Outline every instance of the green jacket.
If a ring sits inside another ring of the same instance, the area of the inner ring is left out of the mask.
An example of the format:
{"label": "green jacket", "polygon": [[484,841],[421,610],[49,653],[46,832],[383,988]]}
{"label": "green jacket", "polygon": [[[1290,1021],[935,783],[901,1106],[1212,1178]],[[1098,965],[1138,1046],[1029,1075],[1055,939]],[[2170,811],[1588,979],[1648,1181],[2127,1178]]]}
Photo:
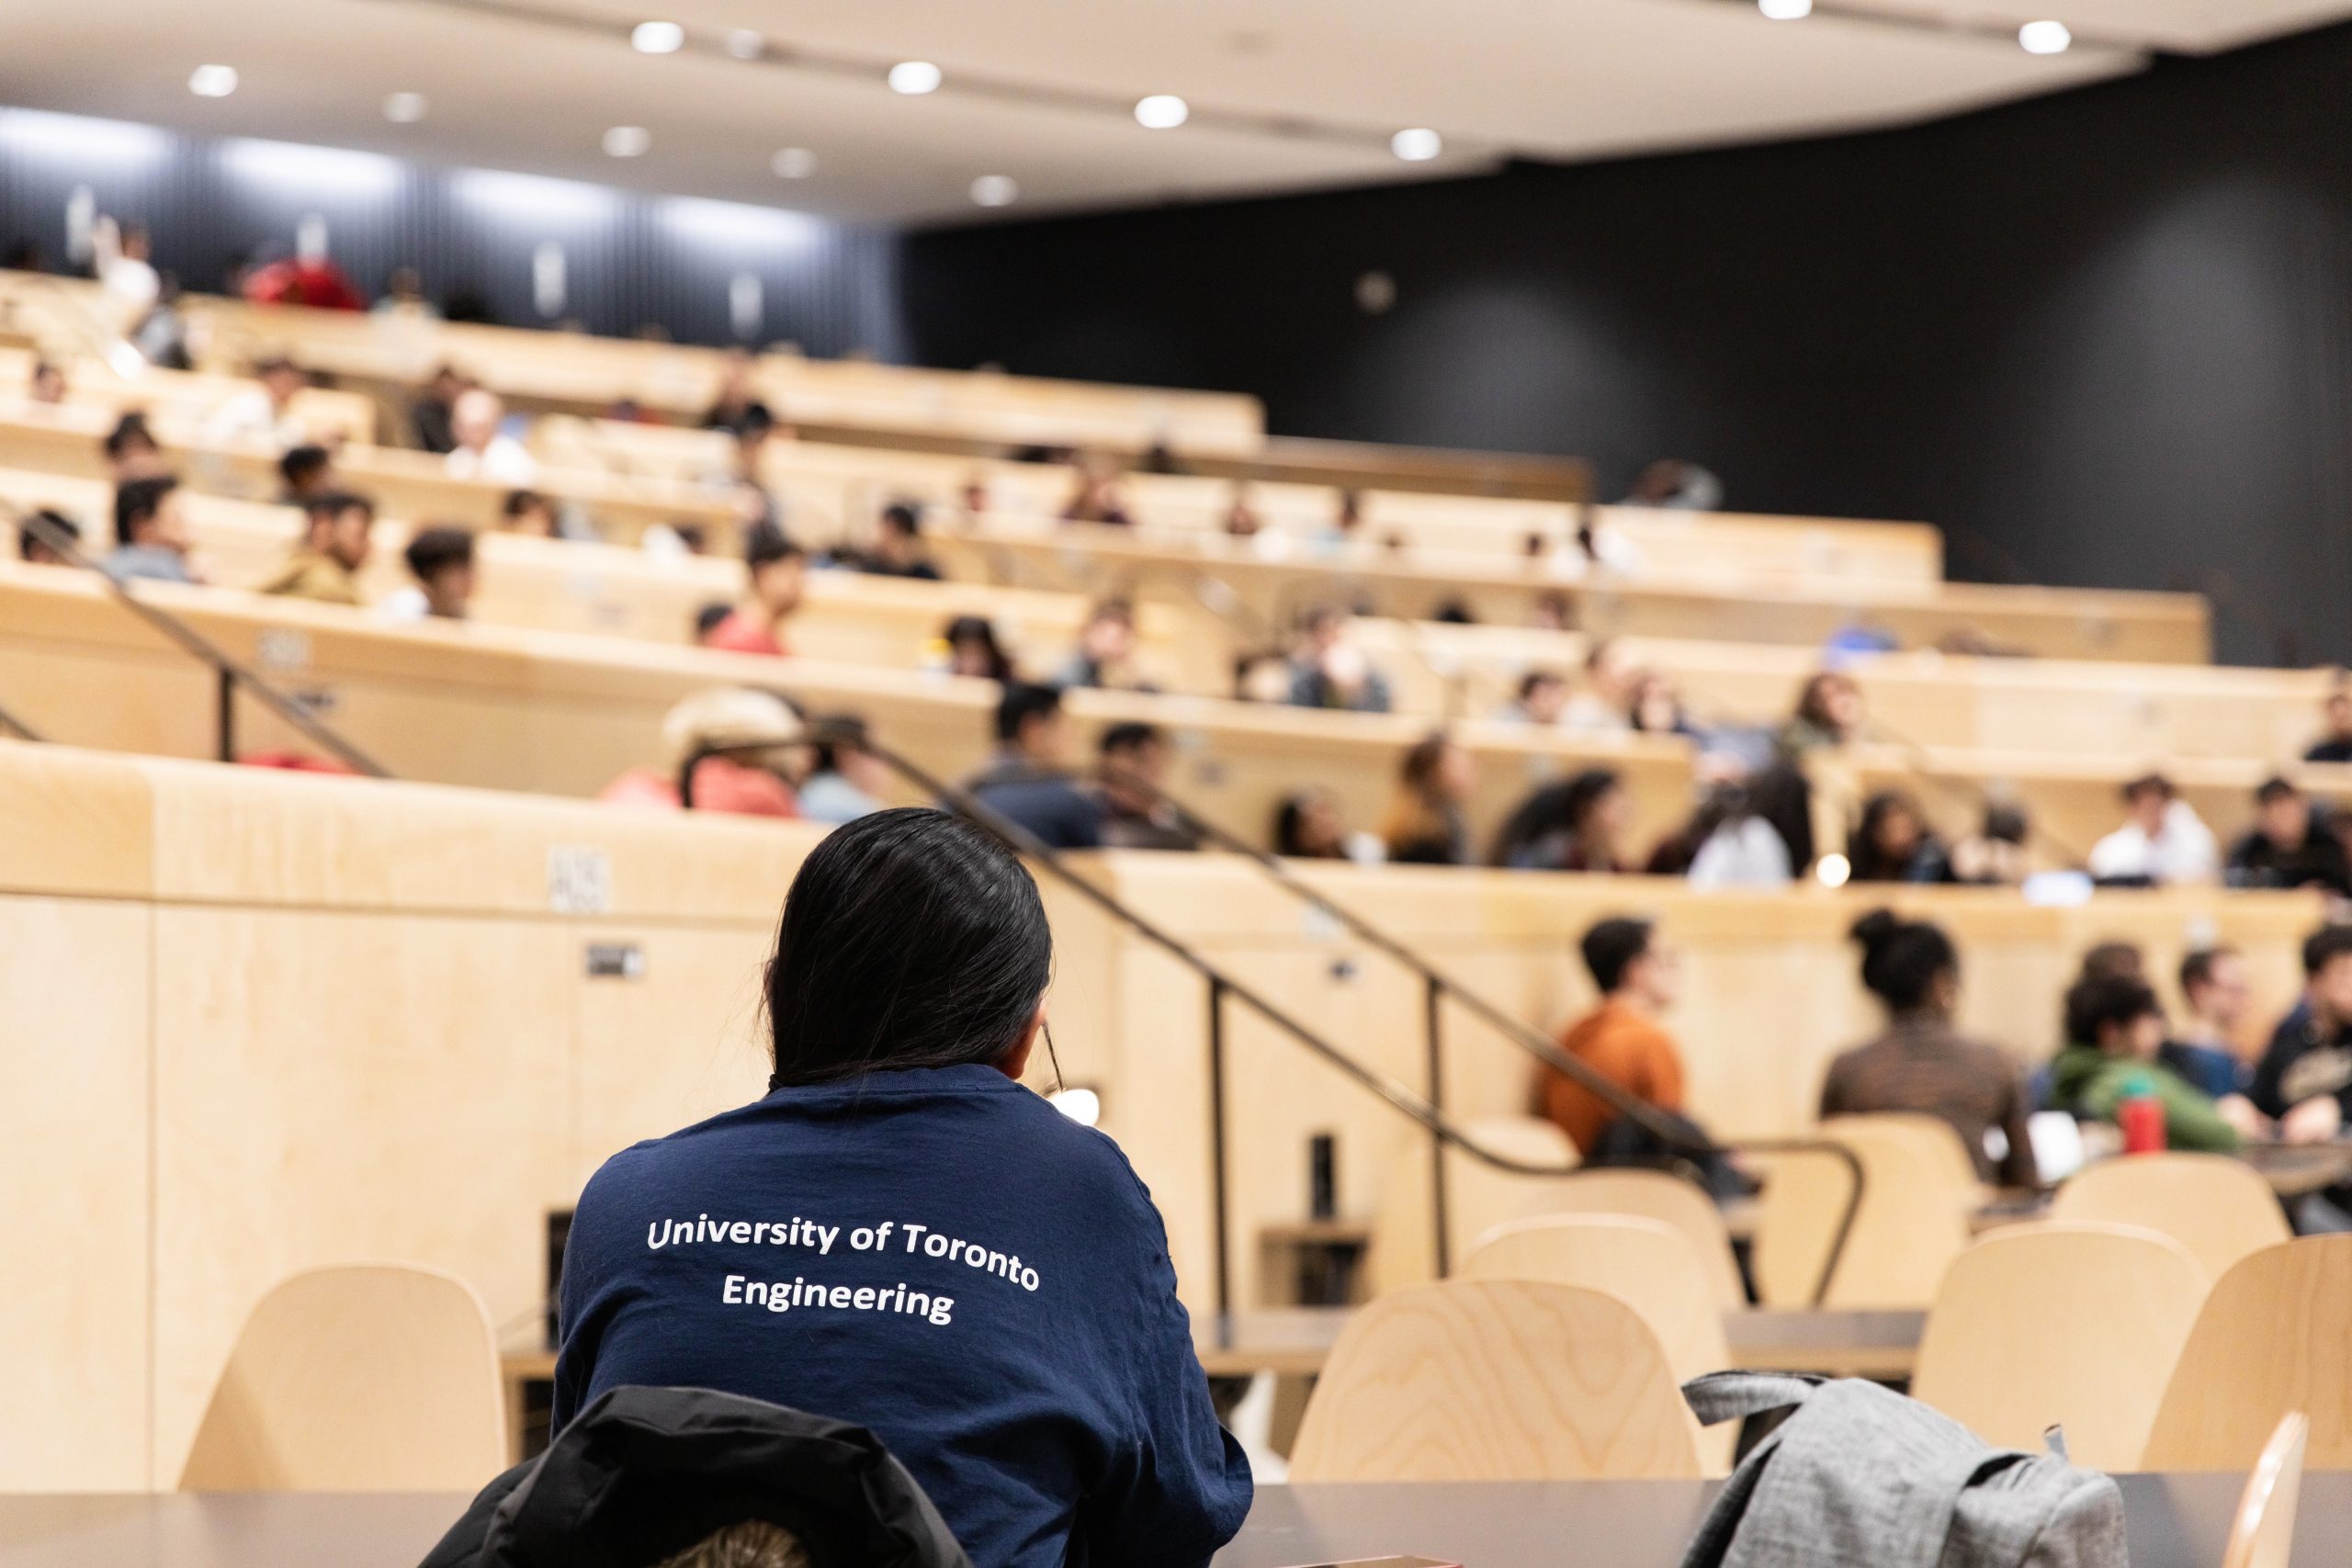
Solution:
{"label": "green jacket", "polygon": [[2213,1100],[2159,1063],[2107,1055],[2092,1046],[2068,1045],[2053,1063],[2052,1098],[2055,1105],[2078,1116],[2114,1122],[2119,1103],[2142,1082],[2165,1108],[2167,1145],[2174,1149],[2235,1154],[2242,1145],[2238,1134],[2218,1113]]}

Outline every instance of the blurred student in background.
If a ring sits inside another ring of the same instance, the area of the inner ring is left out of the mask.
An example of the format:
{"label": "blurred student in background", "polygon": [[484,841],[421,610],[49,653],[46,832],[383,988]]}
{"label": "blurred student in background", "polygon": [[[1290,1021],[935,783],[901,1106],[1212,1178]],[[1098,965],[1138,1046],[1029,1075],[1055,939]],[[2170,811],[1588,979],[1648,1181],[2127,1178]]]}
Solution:
{"label": "blurred student in background", "polygon": [[328,491],[312,496],[304,505],[304,535],[279,572],[262,585],[262,593],[356,607],[362,601],[357,575],[368,558],[376,507],[369,498],[345,491]]}
{"label": "blurred student in background", "polygon": [[2352,762],[2352,690],[2340,683],[2327,694],[2324,704],[2324,732],[2306,750],[2303,760],[2313,762],[2340,763]]}
{"label": "blurred student in background", "polygon": [[1593,735],[1624,733],[1632,728],[1632,707],[1639,671],[1628,655],[1611,639],[1604,637],[1594,642],[1587,651],[1582,689],[1575,694],[1565,707],[1561,722],[1567,729]]}
{"label": "blurred student in background", "polygon": [[[21,527],[18,534],[18,550],[20,558],[28,565],[69,565],[67,558],[29,527]],[[34,514],[78,547],[82,536],[78,524],[62,513],[50,508],[41,508]]]}
{"label": "blurred student in background", "polygon": [[191,584],[204,581],[189,561],[191,538],[185,509],[187,502],[175,477],[161,476],[133,479],[117,488],[114,513],[117,546],[105,561],[105,570],[119,581],[149,580]]}
{"label": "blurred student in background", "polygon": [[1344,860],[1362,864],[1379,863],[1385,857],[1385,848],[1377,837],[1366,831],[1350,831],[1337,798],[1329,789],[1312,786],[1288,794],[1277,807],[1273,834],[1274,853],[1287,858]]}
{"label": "blurred student in background", "polygon": [[737,687],[716,687],[693,694],[673,706],[662,719],[661,763],[628,770],[597,796],[605,804],[645,809],[677,810],[684,807],[679,784],[688,759],[708,747],[730,747],[729,755],[702,757],[693,773],[693,809],[727,814],[790,818],[799,815],[795,794],[786,780],[797,764],[804,728],[789,706],[772,694]]}
{"label": "blurred student in background", "polygon": [[1130,720],[1107,727],[1098,744],[1097,789],[1102,807],[1102,837],[1105,848],[1192,851],[1199,848],[1198,840],[1161,795],[1172,760],[1167,737],[1157,726]]}
{"label": "blurred student in background", "polygon": [[2163,886],[2211,883],[2219,872],[2219,851],[2211,831],[2164,775],[2152,773],[2130,781],[2121,788],[2127,820],[2098,842],[2089,854],[2087,869],[2097,882],[2122,886]]}
{"label": "blurred student in background", "polygon": [[980,804],[1023,828],[1052,850],[1074,850],[1100,848],[1102,839],[1102,803],[1079,787],[1069,770],[1067,729],[1059,690],[1050,686],[1010,682],[1004,687],[993,720],[997,752],[963,787]]}
{"label": "blurred student in background", "polygon": [[560,536],[561,528],[555,504],[545,495],[528,489],[514,489],[502,497],[500,530],[533,537],[552,538]]}
{"label": "blurred student in background", "polygon": [[2222,946],[2193,950],[2183,958],[2177,976],[2188,1014],[2180,1030],[2159,1048],[2158,1059],[2180,1077],[2214,1100],[2222,1114],[2246,1138],[2271,1136],[2275,1130],[2246,1093],[2252,1072],[2238,1053],[2237,1041],[2252,1006],[2253,991],[2245,959],[2233,949]]}
{"label": "blurred student in background", "polygon": [[1560,724],[1568,698],[1567,680],[1556,671],[1538,669],[1527,671],[1520,679],[1513,700],[1494,716],[1497,722],[1524,724],[1545,728]]}
{"label": "blurred student in background", "polygon": [[294,411],[295,400],[310,384],[308,374],[288,358],[273,355],[257,362],[253,372],[259,385],[245,388],[232,394],[216,409],[205,425],[208,439],[214,442],[261,439],[283,447],[302,444],[311,438],[311,433]]}
{"label": "blurred student in background", "polygon": [[1431,733],[1407,751],[1400,764],[1398,784],[1384,823],[1382,836],[1390,863],[1459,865],[1470,863],[1470,848],[1465,809],[1476,785],[1475,763],[1470,754],[1442,731]]}
{"label": "blurred student in background", "polygon": [[1131,526],[1135,521],[1122,493],[1116,467],[1104,458],[1083,455],[1073,466],[1073,491],[1061,511],[1063,521],[1116,526]]}
{"label": "blurred student in background", "polygon": [[68,387],[65,374],[59,367],[46,360],[35,362],[29,379],[28,396],[33,403],[51,406],[62,404],[67,398]]}
{"label": "blurred student in background", "polygon": [[457,445],[454,422],[456,403],[469,384],[453,367],[444,364],[435,368],[409,408],[411,431],[421,450],[438,455],[447,455]]}
{"label": "blurred student in background", "polygon": [[2248,1095],[2257,1110],[2278,1121],[2280,1139],[2292,1144],[2332,1141],[2343,1133],[2352,1103],[2352,926],[2333,925],[2320,929],[2307,939],[2301,953],[2306,985],[2301,1003],[2279,1023],[2254,1073]]}
{"label": "blurred student in background", "polygon": [[[1660,1021],[1679,990],[1679,956],[1659,939],[1650,920],[1615,916],[1596,922],[1580,939],[1579,951],[1599,994],[1598,1005],[1570,1026],[1560,1040],[1561,1049],[1620,1089],[1663,1111],[1679,1114],[1683,1110],[1684,1069],[1679,1048]],[[1591,1155],[1605,1128],[1620,1114],[1606,1100],[1548,1066],[1539,1074],[1543,1113],[1563,1129],[1582,1155]]]}
{"label": "blurred student in background", "polygon": [[941,570],[922,547],[922,513],[914,504],[899,501],[885,508],[877,519],[875,544],[860,559],[857,569],[868,574],[935,581],[941,580]]}
{"label": "blurred student in background", "polygon": [[2167,1147],[2213,1153],[2235,1153],[2242,1144],[2241,1133],[2216,1109],[2215,1100],[2176,1073],[2158,1057],[2165,1040],[2165,1021],[2154,990],[2135,976],[2109,975],[2081,978],[2067,992],[2063,1009],[2065,1045],[2053,1063],[2052,1104],[2080,1119],[2115,1122],[2124,1100],[2143,1096],[2154,1099],[2164,1110]]}
{"label": "blurred student in background", "polygon": [[1123,598],[1102,599],[1092,606],[1080,633],[1077,646],[1056,671],[1055,683],[1066,689],[1096,688],[1128,690],[1151,690],[1136,671],[1137,626],[1134,605]]}
{"label": "blurred student in background", "polygon": [[144,412],[134,410],[122,414],[102,442],[102,451],[110,479],[118,485],[135,479],[161,477],[165,470],[162,449],[148,424]]}
{"label": "blurred student in background", "polygon": [[1512,869],[1615,874],[1627,869],[1623,841],[1630,819],[1631,801],[1619,774],[1607,768],[1590,768],[1532,792],[1513,812],[1498,833],[1488,863]]}
{"label": "blurred student in background", "polygon": [[1291,666],[1293,706],[1386,714],[1394,707],[1391,690],[1385,676],[1373,665],[1350,636],[1351,615],[1342,607],[1326,605],[1308,612]]}
{"label": "blurred student in background", "polygon": [[1861,982],[1886,1007],[1887,1029],[1877,1039],[1840,1055],[1831,1065],[1820,1097],[1821,1116],[1911,1111],[1935,1116],[1952,1127],[1982,1178],[2021,1189],[2037,1185],[2036,1167],[2026,1128],[2028,1107],[2018,1073],[1998,1047],[1958,1034],[1955,1024],[1962,976],[1957,950],[1941,927],[1878,909],[1858,920],[1851,934],[1863,950]]}
{"label": "blurred student in background", "polygon": [[1851,882],[1947,883],[1954,880],[1944,847],[1928,829],[1915,800],[1901,791],[1883,791],[1870,797],[1864,804],[1860,821],[1848,846]]}
{"label": "blurred student in background", "polygon": [[755,393],[752,383],[754,363],[748,351],[731,347],[724,356],[717,390],[702,423],[704,429],[720,431],[739,436],[752,426],[770,427],[775,423],[773,412]]}
{"label": "blurred student in background", "polygon": [[471,530],[439,525],[420,530],[403,549],[403,560],[414,582],[386,597],[379,611],[393,621],[413,624],[432,620],[461,621],[467,618],[476,585],[476,542]]}
{"label": "blurred student in background", "polygon": [[2027,846],[2031,825],[2022,807],[1996,802],[1985,806],[1977,832],[1954,841],[1949,855],[1953,881],[1973,886],[2020,886],[2032,869]]}
{"label": "blurred student in background", "polygon": [[1015,678],[1012,661],[1000,643],[993,623],[985,617],[967,615],[952,618],[942,635],[946,652],[947,672],[955,675],[1005,682]]}
{"label": "blurred student in background", "polygon": [[888,769],[873,751],[865,721],[853,715],[838,715],[819,719],[810,728],[815,739],[813,772],[798,786],[799,813],[808,820],[831,825],[845,823],[882,809],[889,776]]}
{"label": "blurred student in background", "polygon": [[537,479],[538,464],[522,443],[503,430],[506,412],[502,400],[485,389],[474,386],[459,393],[452,406],[451,431],[454,444],[444,458],[447,472],[454,477],[519,488],[531,486]]}
{"label": "blurred student in background", "polygon": [[2289,780],[2275,775],[2257,788],[2256,824],[2233,844],[2226,863],[2223,880],[2233,887],[2279,888],[2316,887],[2340,897],[2352,897],[2352,862],[2341,841],[2319,823],[2312,803]]}
{"label": "blurred student in background", "polygon": [[332,454],[322,446],[308,443],[289,448],[277,461],[282,485],[279,500],[286,504],[303,505],[315,497],[341,489]]}
{"label": "blurred student in background", "polygon": [[806,584],[806,556],[798,546],[776,532],[755,533],[749,541],[745,557],[750,602],[737,609],[703,637],[704,646],[726,651],[783,657],[790,651],[784,628],[803,600]]}

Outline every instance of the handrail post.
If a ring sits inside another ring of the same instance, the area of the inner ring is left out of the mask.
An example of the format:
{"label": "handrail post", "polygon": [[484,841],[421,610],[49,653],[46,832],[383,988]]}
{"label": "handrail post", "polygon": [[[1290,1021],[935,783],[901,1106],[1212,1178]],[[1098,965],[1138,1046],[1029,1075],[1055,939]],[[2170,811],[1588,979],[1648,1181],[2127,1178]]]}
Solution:
{"label": "handrail post", "polygon": [[[1427,1098],[1431,1110],[1442,1116],[1445,1109],[1443,1050],[1442,1022],[1443,983],[1433,974],[1425,978],[1425,1043],[1428,1082]],[[1432,1134],[1430,1146],[1430,1170],[1436,1277],[1442,1280],[1450,1274],[1450,1238],[1444,1138]]]}
{"label": "handrail post", "polygon": [[216,758],[221,763],[233,763],[236,760],[236,740],[234,702],[236,691],[235,677],[226,667],[216,670]]}
{"label": "handrail post", "polygon": [[1209,980],[1207,1032],[1211,1138],[1211,1159],[1216,1303],[1222,1329],[1233,1311],[1228,1205],[1228,1161],[1225,1001],[1227,985],[1222,976],[1213,976]]}

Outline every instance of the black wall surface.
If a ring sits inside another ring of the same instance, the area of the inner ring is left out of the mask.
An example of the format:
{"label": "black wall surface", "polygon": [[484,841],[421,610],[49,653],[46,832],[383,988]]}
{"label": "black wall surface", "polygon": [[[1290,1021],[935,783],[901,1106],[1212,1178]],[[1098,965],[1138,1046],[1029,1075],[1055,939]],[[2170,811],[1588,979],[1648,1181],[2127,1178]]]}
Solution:
{"label": "black wall surface", "polygon": [[[924,363],[1256,391],[1280,434],[1588,454],[1612,492],[1657,455],[1696,457],[1724,476],[1731,505],[1767,512],[1932,519],[1948,528],[1954,576],[2216,592],[2224,657],[2267,663],[2352,656],[2352,28],[2335,28],[2214,59],[2159,61],[2146,75],[1923,127],[1827,140],[1573,167],[1515,166],[1492,178],[912,234],[899,262],[913,355]],[[1356,279],[1375,269],[1396,279],[1395,309],[1371,316],[1355,304]]]}
{"label": "black wall surface", "polygon": [[802,215],[734,204],[651,197],[605,187],[483,171],[430,169],[369,154],[277,143],[187,137],[153,128],[0,108],[0,251],[32,242],[54,268],[66,261],[67,209],[77,186],[87,186],[98,210],[146,224],[155,239],[157,263],[195,290],[216,291],[234,261],[255,253],[288,255],[306,216],[326,220],[330,255],[372,295],[395,265],[416,265],[435,299],[460,285],[478,289],[509,325],[548,325],[534,301],[533,256],[548,241],[562,247],[566,289],[559,320],[576,320],[594,333],[625,334],[656,322],[683,342],[736,342],[729,289],[739,273],[760,279],[760,312],[749,342],[796,341],[812,354],[899,355],[892,234],[840,228]]}

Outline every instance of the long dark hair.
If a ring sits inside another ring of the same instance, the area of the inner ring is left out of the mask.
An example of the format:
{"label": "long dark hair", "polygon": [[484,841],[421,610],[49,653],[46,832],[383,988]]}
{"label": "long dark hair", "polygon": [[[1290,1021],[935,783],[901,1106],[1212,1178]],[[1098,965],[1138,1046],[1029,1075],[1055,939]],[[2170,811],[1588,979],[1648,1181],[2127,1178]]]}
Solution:
{"label": "long dark hair", "polygon": [[810,853],[790,888],[764,985],[777,1086],[824,1084],[875,1071],[995,1063],[1015,1045],[1051,976],[1051,939],[1039,895],[1028,872],[996,838],[971,823],[933,808],[910,807],[876,812],[832,830]]}

